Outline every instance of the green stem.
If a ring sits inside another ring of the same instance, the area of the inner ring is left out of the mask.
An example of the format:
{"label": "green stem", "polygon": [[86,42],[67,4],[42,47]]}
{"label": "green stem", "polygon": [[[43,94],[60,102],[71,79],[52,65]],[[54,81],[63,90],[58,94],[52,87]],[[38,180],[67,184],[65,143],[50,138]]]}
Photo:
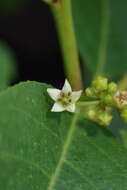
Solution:
{"label": "green stem", "polygon": [[99,104],[99,101],[88,101],[84,102],[86,101],[83,102],[79,101],[78,103],[77,101],[77,106],[82,107],[90,105],[94,105]]}
{"label": "green stem", "polygon": [[80,66],[76,42],[74,31],[72,15],[71,0],[58,0],[58,2],[52,4],[51,7],[53,13],[57,28],[62,51],[64,62],[64,67],[66,75],[72,86],[75,90],[81,89],[82,87],[82,82],[81,75]]}
{"label": "green stem", "polygon": [[102,3],[102,13],[101,22],[100,39],[99,49],[98,56],[98,60],[95,76],[96,78],[99,75],[104,75],[104,71],[107,60],[106,61],[107,56],[108,40],[109,31],[110,17],[109,4],[109,0],[103,0],[101,1]]}

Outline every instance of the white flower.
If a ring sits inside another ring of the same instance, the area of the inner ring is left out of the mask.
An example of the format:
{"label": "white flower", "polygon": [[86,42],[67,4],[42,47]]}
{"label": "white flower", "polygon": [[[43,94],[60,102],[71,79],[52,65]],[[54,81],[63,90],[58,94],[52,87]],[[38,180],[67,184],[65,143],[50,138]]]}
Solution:
{"label": "white flower", "polygon": [[49,95],[55,102],[51,110],[53,112],[61,112],[66,110],[70,112],[75,112],[76,107],[75,105],[76,101],[80,98],[82,91],[83,90],[77,91],[72,91],[72,89],[67,79],[66,79],[63,87],[62,90],[49,88],[48,87],[47,91]]}
{"label": "white flower", "polygon": [[122,108],[122,107],[127,106],[127,91],[117,91],[115,95],[114,94],[114,99],[116,102],[118,106]]}

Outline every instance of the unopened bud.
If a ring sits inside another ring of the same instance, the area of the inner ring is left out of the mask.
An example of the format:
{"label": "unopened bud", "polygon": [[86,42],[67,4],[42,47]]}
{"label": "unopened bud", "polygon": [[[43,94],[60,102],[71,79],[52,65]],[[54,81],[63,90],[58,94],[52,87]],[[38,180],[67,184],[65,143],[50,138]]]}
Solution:
{"label": "unopened bud", "polygon": [[113,82],[111,82],[110,84],[109,82],[108,88],[108,92],[111,93],[115,93],[117,90],[117,84]]}
{"label": "unopened bud", "polygon": [[100,119],[98,121],[100,125],[106,126],[110,125],[110,124],[112,120],[112,115],[106,112],[103,112],[99,113],[98,119]]}
{"label": "unopened bud", "polygon": [[114,103],[113,97],[109,94],[108,94],[104,96],[103,95],[102,99],[105,104],[109,105],[113,105]]}
{"label": "unopened bud", "polygon": [[99,92],[107,89],[108,85],[108,79],[107,78],[101,77],[100,76],[96,78],[92,83],[92,85],[95,89],[95,90]]}
{"label": "unopened bud", "polygon": [[85,93],[87,97],[93,98],[95,96],[93,88],[86,88]]}
{"label": "unopened bud", "polygon": [[87,116],[89,120],[90,119],[93,120],[96,116],[96,111],[94,110],[90,110],[87,112]]}

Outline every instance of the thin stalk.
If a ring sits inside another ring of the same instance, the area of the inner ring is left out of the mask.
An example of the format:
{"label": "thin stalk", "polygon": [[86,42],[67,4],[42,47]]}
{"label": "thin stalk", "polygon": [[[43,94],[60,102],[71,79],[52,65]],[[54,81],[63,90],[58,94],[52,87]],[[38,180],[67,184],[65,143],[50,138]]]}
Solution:
{"label": "thin stalk", "polygon": [[95,105],[99,104],[99,101],[88,101],[84,102],[86,101],[83,102],[79,101],[78,103],[77,101],[77,106],[82,107],[90,105]]}
{"label": "thin stalk", "polygon": [[51,7],[56,24],[58,32],[61,48],[63,57],[65,73],[73,88],[73,89],[77,90],[82,88],[82,81],[81,76],[80,65],[77,48],[76,43],[75,35],[74,30],[72,15],[71,0],[57,0],[59,1],[51,5]]}
{"label": "thin stalk", "polygon": [[102,15],[101,19],[102,19],[101,21],[100,36],[99,53],[98,51],[98,60],[95,76],[96,78],[98,75],[102,75],[103,77],[105,68],[107,61],[107,55],[108,43],[109,33],[110,19],[109,2],[109,0],[103,0],[101,1],[102,5]]}

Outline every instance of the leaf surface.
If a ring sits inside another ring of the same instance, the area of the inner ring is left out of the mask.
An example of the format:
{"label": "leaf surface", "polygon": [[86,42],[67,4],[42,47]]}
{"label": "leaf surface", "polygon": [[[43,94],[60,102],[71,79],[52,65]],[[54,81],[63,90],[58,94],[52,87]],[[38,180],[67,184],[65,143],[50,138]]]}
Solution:
{"label": "leaf surface", "polygon": [[61,113],[51,113],[51,108],[54,102],[47,95],[46,89],[50,86],[35,82],[27,82],[25,83],[21,83],[0,93],[0,171],[0,189],[5,190],[75,190],[105,190],[109,189],[116,190],[126,190],[127,184],[127,151],[107,129],[98,126],[86,120],[78,122],[78,126],[75,127],[74,123],[76,118],[70,113],[65,112]]}

